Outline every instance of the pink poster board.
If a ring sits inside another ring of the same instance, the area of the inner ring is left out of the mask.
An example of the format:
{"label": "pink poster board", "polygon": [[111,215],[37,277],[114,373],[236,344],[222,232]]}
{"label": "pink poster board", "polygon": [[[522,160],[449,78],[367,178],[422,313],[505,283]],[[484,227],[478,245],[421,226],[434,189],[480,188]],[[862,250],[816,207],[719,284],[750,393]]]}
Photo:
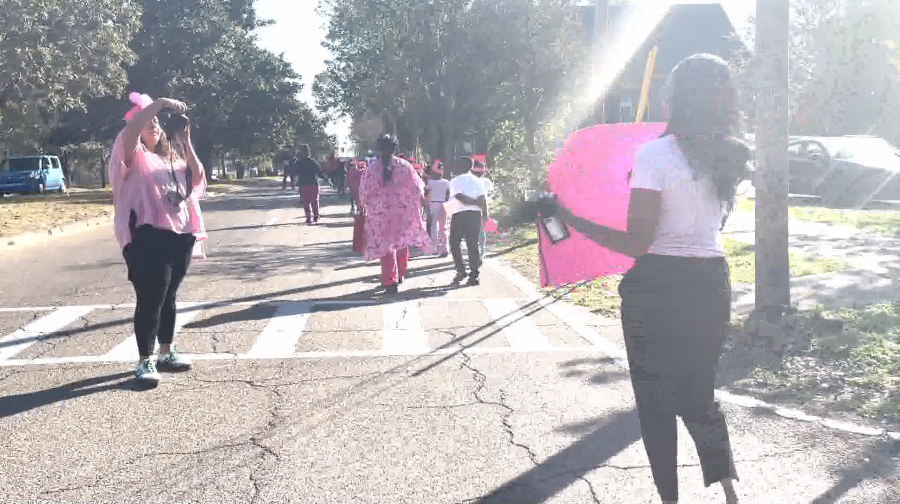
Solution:
{"label": "pink poster board", "polygon": [[[635,151],[644,143],[660,136],[666,128],[666,123],[623,123],[594,126],[572,133],[557,153],[556,160],[549,166],[548,189],[558,195],[560,201],[577,215],[609,227],[625,230],[627,226],[627,211],[630,198],[628,175],[632,168]],[[573,230],[570,238],[554,245],[539,227],[541,246],[541,281],[543,286],[559,286],[626,272],[633,264],[633,259],[601,247],[591,240]]]}

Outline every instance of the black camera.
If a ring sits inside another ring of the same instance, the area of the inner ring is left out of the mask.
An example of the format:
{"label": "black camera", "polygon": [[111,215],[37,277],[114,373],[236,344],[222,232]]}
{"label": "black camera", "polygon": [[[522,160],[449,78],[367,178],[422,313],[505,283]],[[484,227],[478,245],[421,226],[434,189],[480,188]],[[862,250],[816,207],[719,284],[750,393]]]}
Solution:
{"label": "black camera", "polygon": [[160,117],[160,124],[169,142],[174,142],[177,134],[185,130],[190,123],[190,119],[184,114],[175,114],[171,113]]}

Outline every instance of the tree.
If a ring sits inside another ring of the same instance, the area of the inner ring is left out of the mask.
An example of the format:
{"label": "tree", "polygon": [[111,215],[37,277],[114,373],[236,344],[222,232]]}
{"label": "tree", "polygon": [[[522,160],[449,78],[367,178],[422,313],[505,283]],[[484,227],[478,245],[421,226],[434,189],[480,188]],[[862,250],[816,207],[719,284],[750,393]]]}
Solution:
{"label": "tree", "polygon": [[[892,119],[897,115],[900,96],[897,91],[899,47],[895,42],[895,28],[900,22],[900,7],[887,0],[852,2],[845,0],[791,1],[790,50],[790,78],[791,130],[793,134],[812,135],[876,134],[895,142],[900,141],[900,131]],[[756,59],[752,50],[746,49],[735,55],[732,61],[737,72],[746,110],[751,110],[761,81],[758,65],[762,60]],[[754,27],[744,37],[752,41]]]}
{"label": "tree", "polygon": [[[579,61],[581,39],[574,15],[574,0],[435,0],[427,2],[408,0],[322,0],[322,11],[330,17],[327,45],[333,56],[317,79],[313,89],[320,109],[327,113],[353,118],[356,132],[372,133],[372,119],[381,118],[381,130],[400,134],[403,150],[422,147],[434,157],[451,158],[462,139],[484,148],[490,147],[499,126],[511,120],[527,130],[525,145],[516,145],[533,153],[542,150],[540,134],[562,108],[575,63]],[[364,144],[372,139],[358,138]]]}
{"label": "tree", "polygon": [[[144,8],[141,28],[131,43],[139,61],[128,71],[132,89],[155,96],[172,96],[183,100],[193,107],[190,111],[198,156],[209,166],[214,154],[245,157],[274,152],[293,135],[291,128],[298,128],[296,121],[315,120],[311,114],[303,113],[296,95],[301,91],[300,77],[281,56],[262,49],[257,44],[253,30],[268,23],[257,18],[251,0],[142,0]],[[317,126],[309,130],[324,137],[307,140],[327,142],[327,135]]]}
{"label": "tree", "polygon": [[132,0],[5,0],[0,11],[0,21],[4,28],[0,35],[0,140],[19,146],[38,147],[59,113],[84,107],[86,102],[94,97],[121,94],[126,84],[125,66],[135,62],[135,56],[128,43],[138,26],[140,11]]}

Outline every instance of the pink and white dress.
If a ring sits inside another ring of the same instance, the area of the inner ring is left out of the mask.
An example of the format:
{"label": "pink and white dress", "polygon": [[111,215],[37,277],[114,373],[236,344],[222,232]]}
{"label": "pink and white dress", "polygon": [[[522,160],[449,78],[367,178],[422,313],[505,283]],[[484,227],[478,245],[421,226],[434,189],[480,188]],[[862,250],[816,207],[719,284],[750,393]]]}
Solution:
{"label": "pink and white dress", "polygon": [[387,184],[383,184],[383,167],[380,159],[370,164],[368,168],[363,174],[360,186],[360,201],[365,209],[365,257],[367,261],[379,259],[388,254],[411,246],[419,248],[429,253],[435,248],[426,230],[425,220],[421,211],[425,185],[422,179],[407,161],[394,157],[391,164],[393,171],[392,178]]}

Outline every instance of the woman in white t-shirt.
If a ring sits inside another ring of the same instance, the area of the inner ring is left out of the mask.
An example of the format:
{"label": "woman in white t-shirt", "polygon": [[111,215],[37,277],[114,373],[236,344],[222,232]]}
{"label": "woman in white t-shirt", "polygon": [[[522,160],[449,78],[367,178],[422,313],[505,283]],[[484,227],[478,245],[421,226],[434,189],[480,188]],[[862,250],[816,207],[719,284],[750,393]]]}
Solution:
{"label": "woman in white t-shirt", "polygon": [[716,370],[729,326],[731,303],[729,271],[720,231],[735,198],[736,188],[747,172],[750,152],[747,146],[733,137],[738,120],[734,82],[726,62],[715,56],[700,54],[684,59],[669,75],[668,126],[661,138],[644,144],[635,155],[627,231],[615,230],[577,217],[562,207],[559,216],[566,224],[607,248],[636,258],[635,264],[622,279],[619,290],[622,299],[621,314],[633,388],[638,409],[644,443],[657,489],[664,503],[678,501],[676,417],[681,416],[696,445],[706,486],[721,482],[729,504],[738,502],[733,483],[737,478],[725,418],[714,398]]}

